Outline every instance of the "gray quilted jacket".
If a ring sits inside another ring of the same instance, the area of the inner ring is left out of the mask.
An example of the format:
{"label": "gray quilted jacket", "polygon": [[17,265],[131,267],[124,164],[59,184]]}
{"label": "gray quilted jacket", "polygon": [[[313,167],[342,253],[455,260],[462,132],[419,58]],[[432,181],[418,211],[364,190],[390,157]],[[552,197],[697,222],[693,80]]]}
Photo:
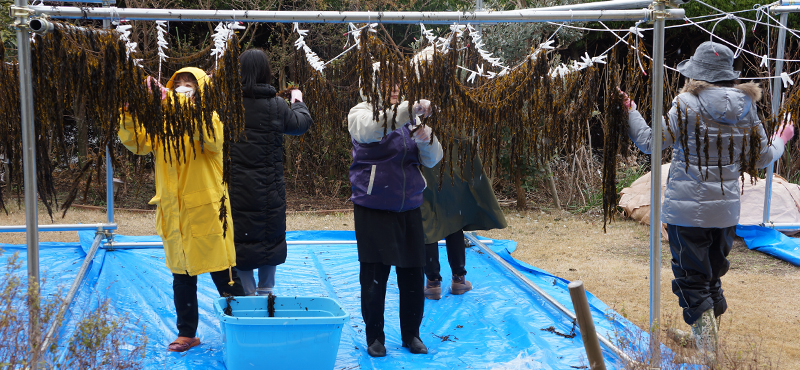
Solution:
{"label": "gray quilted jacket", "polygon": [[[761,97],[761,88],[755,83],[740,84],[731,88],[719,87],[700,81],[689,80],[680,93],[673,101],[669,114],[669,128],[672,134],[663,125],[662,148],[673,146],[673,155],[665,192],[661,218],[663,223],[689,227],[720,228],[734,226],[738,223],[740,211],[739,164],[743,138],[749,135],[753,127],[761,146],[757,164],[759,168],[766,167],[780,156],[784,149],[784,142],[778,138],[768,145],[768,139],[757,113],[756,103]],[[647,154],[651,154],[652,146],[651,130],[639,112],[634,110],[629,112],[629,135],[639,149]],[[677,122],[678,104],[681,111],[681,117],[687,125],[688,136],[685,148]],[[706,130],[708,134],[708,164],[703,150]],[[696,142],[695,129],[698,124],[700,131],[700,154]],[[731,163],[728,149],[733,139],[734,155]],[[698,167],[698,155],[702,164]]]}

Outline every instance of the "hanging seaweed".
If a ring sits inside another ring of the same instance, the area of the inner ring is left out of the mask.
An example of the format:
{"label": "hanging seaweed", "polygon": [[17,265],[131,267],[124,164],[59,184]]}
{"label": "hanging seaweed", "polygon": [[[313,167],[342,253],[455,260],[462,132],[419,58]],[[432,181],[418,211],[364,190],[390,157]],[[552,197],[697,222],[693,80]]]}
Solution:
{"label": "hanging seaweed", "polygon": [[[596,91],[615,91],[618,85],[628,92],[648,121],[659,122],[656,117],[649,117],[652,92],[649,73],[651,66],[643,43],[630,43],[625,57],[620,49],[611,51],[608,66],[598,64],[565,73],[553,73],[553,63],[546,51],[533,49],[528,57],[514,68],[499,67],[478,54],[472,34],[451,26],[452,32],[442,36],[443,42],[421,45],[420,49],[430,47],[424,56],[405,55],[366,28],[347,36],[360,47],[321,70],[311,68],[301,49],[295,52],[293,65],[288,66],[289,79],[302,89],[316,125],[300,138],[289,138],[284,148],[288,171],[295,171],[294,181],[306,181],[313,187],[320,183],[315,177],[340,177],[348,169],[349,137],[345,120],[349,109],[363,99],[373,105],[373,118],[386,114],[385,133],[406,123],[397,121],[398,106],[388,102],[393,86],[397,84],[411,114],[413,102],[427,98],[435,107],[433,116],[421,119],[435,131],[444,151],[444,161],[452,161],[463,170],[476,158],[499,163],[502,158],[518,188],[531,169],[541,168],[557,155],[570,155],[585,144],[594,109],[601,110],[604,136],[603,193],[604,227],[617,208],[616,173],[618,156],[627,149],[627,114],[617,93],[603,96]],[[65,158],[67,150],[64,141],[64,114],[74,115],[92,127],[96,148],[80,167],[63,207],[65,211],[78,194],[101,182],[106,145],[111,147],[111,159],[116,161],[113,145],[120,122],[120,110],[126,108],[136,127],[142,128],[151,142],[159,143],[166,161],[182,161],[204,149],[206,137],[196,133],[213,131],[214,113],[224,124],[224,150],[223,179],[227,183],[229,176],[228,142],[241,134],[243,118],[238,66],[238,42],[234,36],[227,41],[227,49],[218,60],[208,56],[208,48],[188,55],[168,50],[161,66],[166,76],[187,64],[211,71],[211,82],[197,92],[193,102],[170,95],[162,102],[158,85],[146,83],[145,76],[155,74],[160,59],[157,50],[142,50],[134,63],[117,32],[57,24],[55,32],[38,38],[33,47],[34,105],[39,163],[50,163],[49,152],[57,152]],[[0,101],[0,142],[12,164],[12,179],[21,179],[20,161],[22,150],[19,128],[9,123],[20,120],[17,66],[3,63],[0,72],[0,91],[10,98]],[[696,156],[699,166],[712,164],[708,147],[715,144],[721,158],[725,147],[713,130],[689,119],[677,100],[677,133],[668,125],[664,135],[679,136],[688,169],[690,156]],[[730,161],[738,160],[743,171],[753,172],[760,144],[750,132],[744,134],[739,158],[734,158],[739,141],[729,140],[727,148]],[[50,167],[36,166],[42,199],[55,200]],[[788,91],[784,113],[800,114],[800,88]],[[667,73],[662,94],[675,96],[676,75]],[[772,135],[776,119],[765,119],[765,128]],[[201,137],[197,146],[185,140],[186,136]],[[228,213],[223,198],[219,215],[224,219]],[[664,99],[664,113],[671,107],[672,99]],[[5,204],[0,192],[0,207]],[[695,149],[688,149],[692,139]]]}
{"label": "hanging seaweed", "polygon": [[[603,114],[604,129],[603,178],[602,188],[603,198],[604,232],[607,224],[615,215],[618,202],[616,185],[617,157],[623,145],[622,144],[627,137],[628,125],[628,111],[623,103],[623,95],[614,93],[605,95],[605,106]],[[621,82],[621,70],[614,62],[614,53],[611,58],[607,70],[606,91],[615,91]]]}
{"label": "hanging seaweed", "polygon": [[[223,149],[225,161],[223,182],[227,183],[229,163],[227,142],[241,131],[243,122],[238,66],[238,47],[235,36],[228,42],[226,51],[213,74],[214,78],[205,88],[199,89],[194,102],[169,96],[162,104],[160,90],[144,80],[147,74],[128,54],[128,50],[116,31],[74,26],[55,22],[55,31],[43,36],[37,35],[32,47],[31,69],[33,80],[34,129],[36,134],[37,177],[39,196],[52,218],[52,204],[56,199],[52,176],[51,144],[66,157],[63,117],[68,114],[87,123],[96,138],[93,152],[78,172],[62,206],[65,213],[78,194],[78,186],[83,180],[85,195],[93,183],[102,178],[106,152],[105,147],[109,148],[112,162],[116,162],[114,144],[120,122],[120,112],[124,109],[130,114],[135,126],[143,128],[151,142],[160,143],[167,161],[184,161],[187,155],[196,155],[194,145],[187,145],[184,138],[193,136],[196,132],[213,132],[213,112],[217,113],[225,128]],[[19,122],[18,66],[3,63],[0,88],[5,94],[0,111],[0,135],[12,168],[11,178],[21,179],[21,143],[19,131],[12,122]],[[200,138],[200,150],[203,150],[203,134]],[[0,204],[4,205],[2,196],[0,192]]]}

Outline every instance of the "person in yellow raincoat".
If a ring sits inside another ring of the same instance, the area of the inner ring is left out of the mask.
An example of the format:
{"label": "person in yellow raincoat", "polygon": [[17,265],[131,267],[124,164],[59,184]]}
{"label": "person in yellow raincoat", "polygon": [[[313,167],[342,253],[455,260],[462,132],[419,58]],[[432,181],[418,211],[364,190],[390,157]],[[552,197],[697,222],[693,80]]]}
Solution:
{"label": "person in yellow raincoat", "polygon": [[[143,127],[135,127],[131,115],[124,112],[118,135],[123,145],[132,152],[139,155],[145,155],[152,152],[154,156],[156,194],[149,202],[157,206],[156,229],[163,242],[167,265],[173,274],[174,303],[177,315],[178,338],[167,347],[169,351],[182,352],[200,344],[200,339],[196,335],[199,318],[197,302],[197,275],[209,272],[221,296],[234,296],[245,295],[242,285],[233,268],[236,260],[231,217],[226,217],[227,231],[223,233],[223,225],[219,218],[221,200],[225,202],[226,209],[230,210],[227,186],[222,184],[223,166],[223,127],[215,112],[213,116],[214,133],[205,130],[194,137],[184,137],[186,157],[178,159],[174,150],[169,159],[163,149],[163,143],[150,141]],[[209,83],[209,77],[199,68],[187,67],[176,72],[165,86],[168,91],[161,95],[174,94],[177,99],[191,99],[195,92]],[[199,134],[205,135],[201,148]]]}

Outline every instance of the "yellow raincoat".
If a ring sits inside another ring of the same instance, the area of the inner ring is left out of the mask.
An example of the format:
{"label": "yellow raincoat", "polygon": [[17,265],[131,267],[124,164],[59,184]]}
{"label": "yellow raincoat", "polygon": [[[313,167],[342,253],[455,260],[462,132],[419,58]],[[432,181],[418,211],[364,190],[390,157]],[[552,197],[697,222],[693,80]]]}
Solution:
{"label": "yellow raincoat", "polygon": [[[173,273],[186,274],[193,276],[208,272],[221,271],[235,265],[236,260],[233,239],[233,230],[227,186],[222,184],[223,162],[222,150],[224,129],[216,114],[213,115],[214,133],[204,132],[204,148],[201,152],[199,137],[184,137],[186,155],[185,162],[177,161],[173,152],[171,164],[166,158],[160,143],[149,142],[143,127],[135,128],[131,116],[125,112],[118,134],[122,144],[132,152],[139,155],[154,154],[156,194],[148,203],[157,205],[156,229],[158,234],[163,240],[167,266]],[[171,88],[176,74],[184,72],[192,73],[198,81],[198,89],[202,89],[208,82],[208,77],[201,69],[191,67],[178,70],[165,86]],[[228,211],[226,234],[223,238],[222,222],[219,218],[220,201],[225,195],[225,206]],[[196,156],[192,154],[190,146],[194,146]]]}

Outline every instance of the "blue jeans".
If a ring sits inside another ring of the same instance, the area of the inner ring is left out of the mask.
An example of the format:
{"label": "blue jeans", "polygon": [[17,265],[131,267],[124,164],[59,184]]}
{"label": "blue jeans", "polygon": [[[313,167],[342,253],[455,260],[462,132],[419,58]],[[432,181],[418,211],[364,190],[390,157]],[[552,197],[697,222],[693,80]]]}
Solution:
{"label": "blue jeans", "polygon": [[[275,280],[276,266],[265,265],[253,270],[238,270],[238,275],[241,280],[245,294],[249,296],[256,295],[266,295],[267,293],[272,291],[275,284]],[[258,270],[258,282],[257,286],[254,276],[254,271]]]}

